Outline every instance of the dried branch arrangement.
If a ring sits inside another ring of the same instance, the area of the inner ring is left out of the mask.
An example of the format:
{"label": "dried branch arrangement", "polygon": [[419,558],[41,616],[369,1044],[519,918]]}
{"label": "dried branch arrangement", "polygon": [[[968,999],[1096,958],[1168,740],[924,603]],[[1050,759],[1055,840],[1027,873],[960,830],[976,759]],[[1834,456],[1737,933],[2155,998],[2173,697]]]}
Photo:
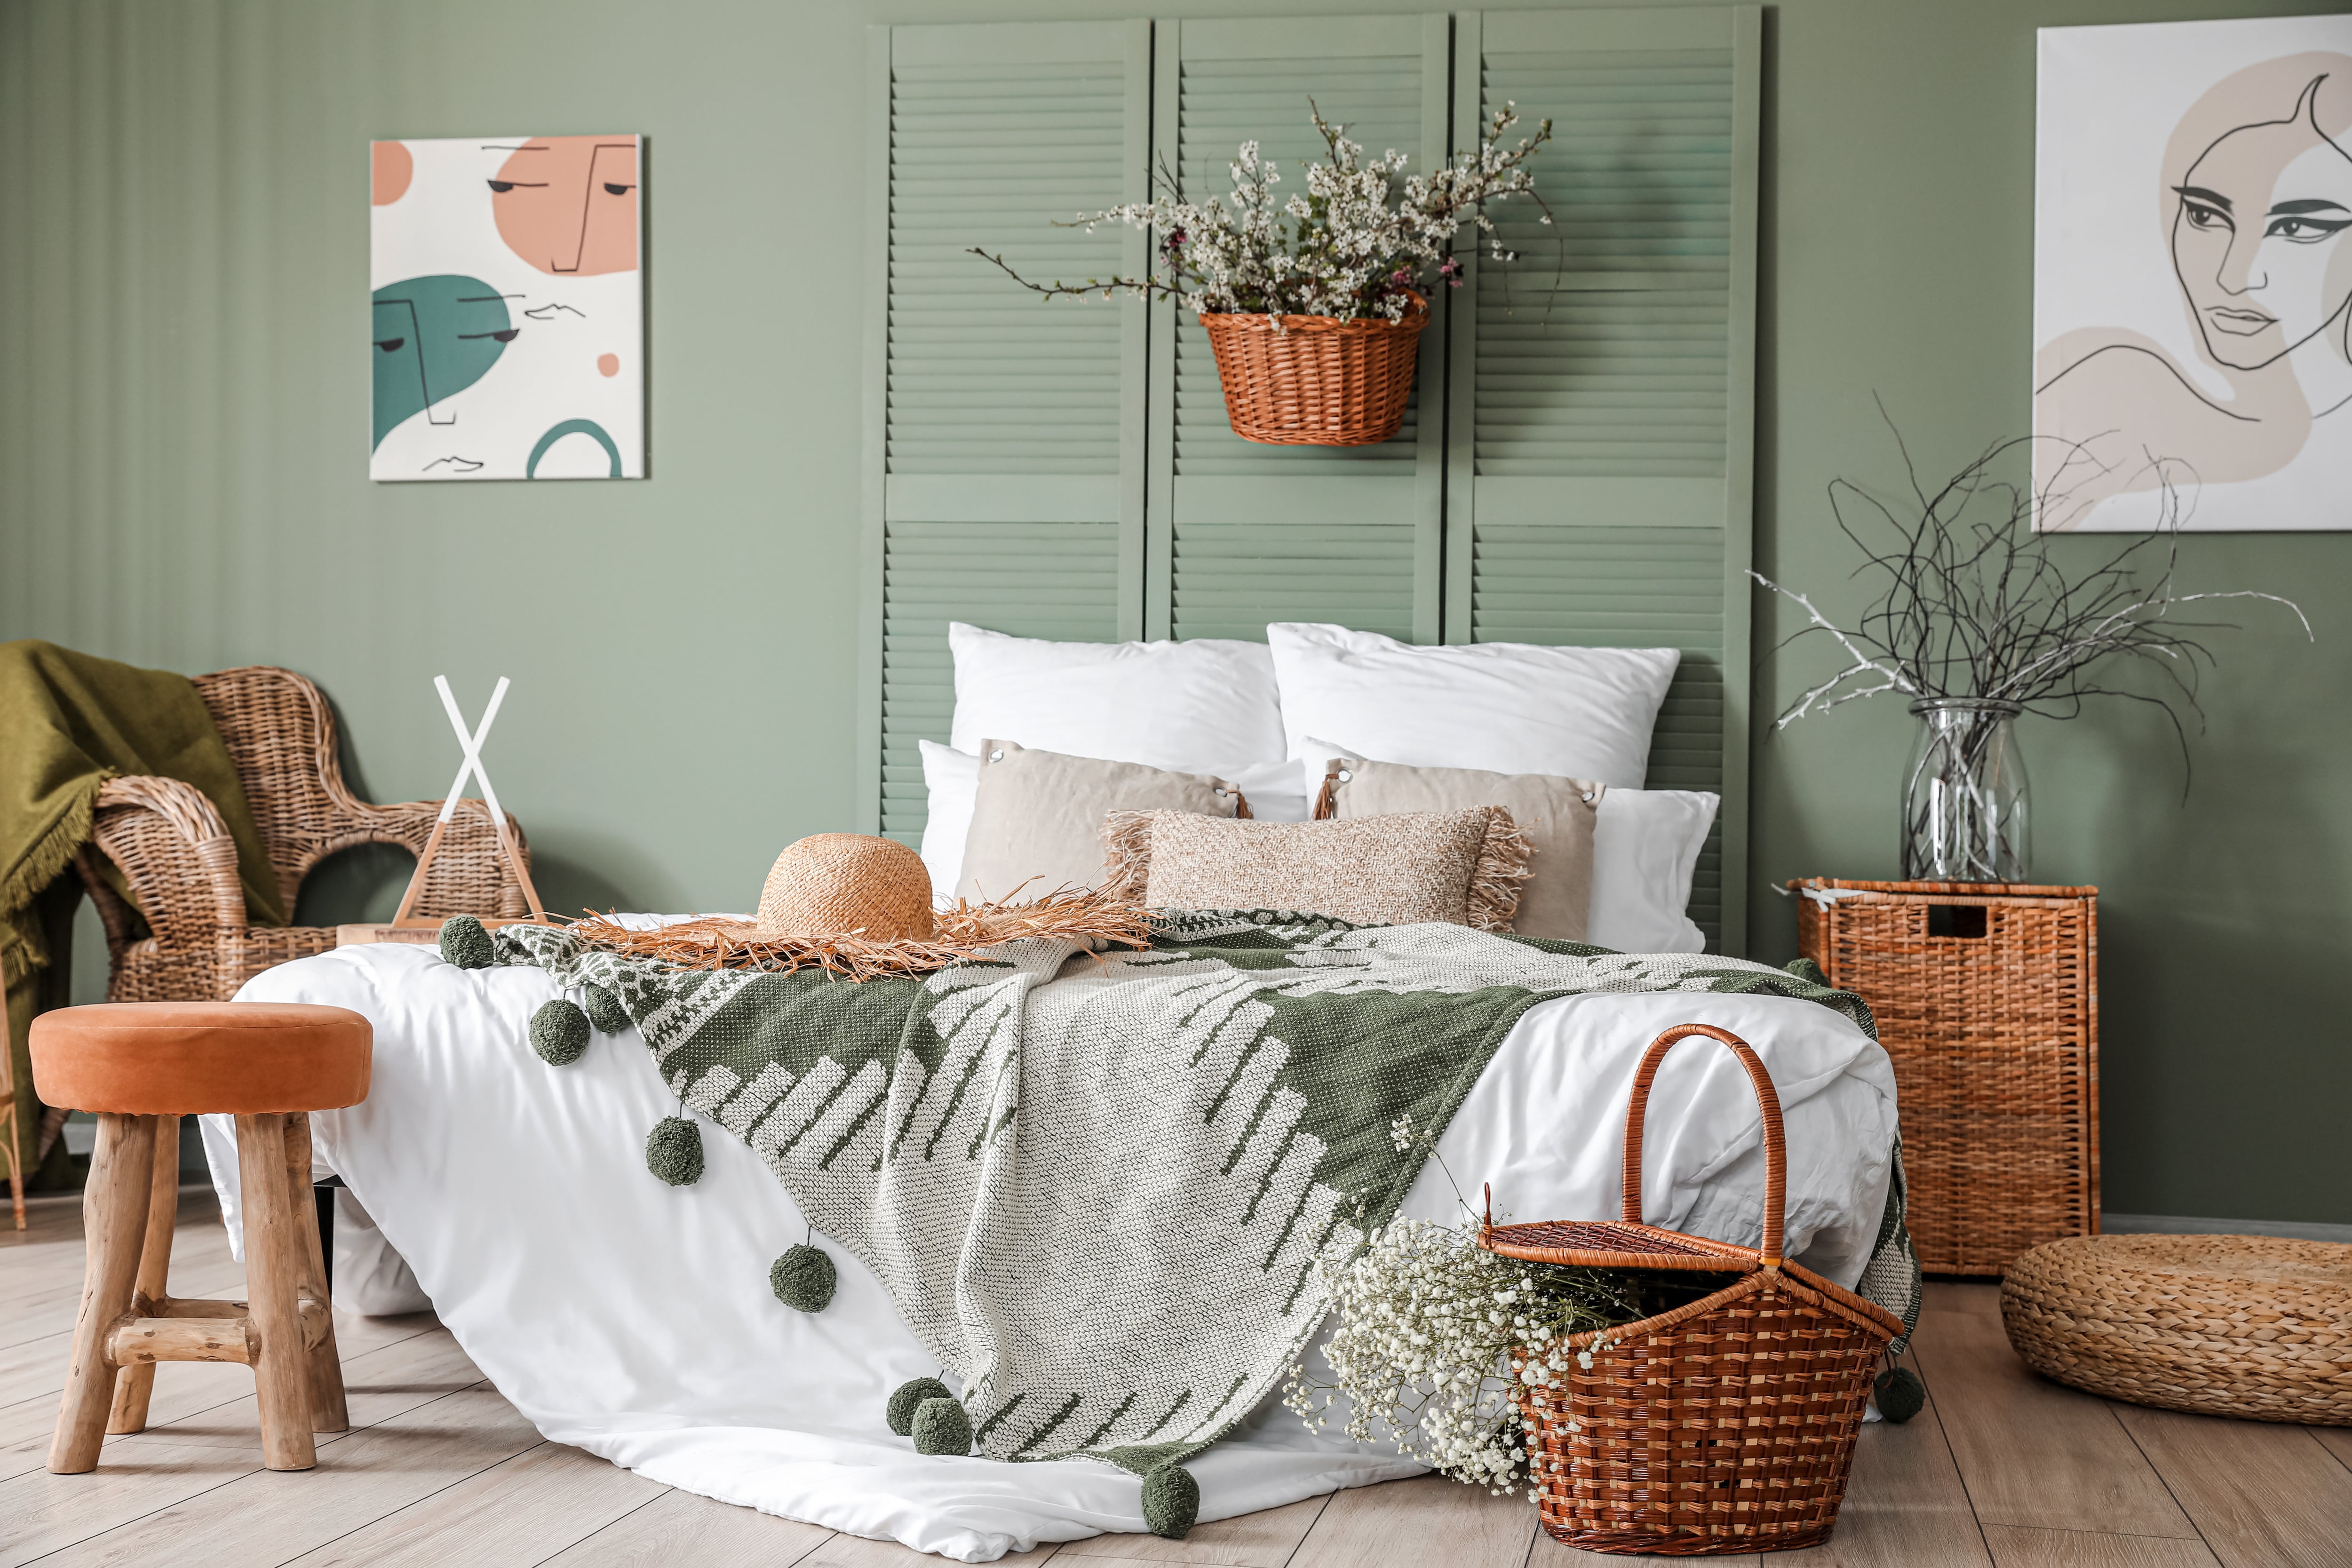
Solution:
{"label": "dried branch arrangement", "polygon": [[[2218,600],[2261,600],[2286,607],[2311,637],[2310,624],[2292,600],[2259,591],[2180,593],[2176,586],[2182,490],[2176,464],[2153,466],[2162,498],[2162,527],[2133,540],[2085,572],[2071,573],[2050,557],[2048,536],[2032,531],[2035,516],[2065,516],[2070,490],[2107,468],[2074,443],[2037,489],[2002,479],[1998,472],[2030,437],[1994,443],[1930,493],[1896,432],[1912,494],[1892,506],[1842,478],[1828,488],[1837,524],[1866,558],[1854,574],[1883,576],[1884,588],[1850,628],[1834,623],[1810,597],[1751,571],[1754,581],[1802,608],[1809,623],[1778,647],[1820,635],[1832,639],[1848,662],[1836,674],[1804,691],[1778,716],[1776,729],[1846,702],[1894,692],[1916,701],[1967,698],[2062,720],[2077,717],[2086,698],[2120,697],[2158,706],[2169,717],[2187,758],[2180,704],[2201,717],[2197,690],[2200,666],[2213,666],[2213,655],[2196,635],[2235,623],[2180,618],[2185,606]],[[2165,690],[2154,695],[2111,684],[2112,661],[2140,661],[2163,672]],[[2152,586],[2137,579],[2144,567],[2158,567]]]}
{"label": "dried branch arrangement", "polygon": [[650,930],[632,930],[609,916],[589,915],[566,926],[572,934],[598,948],[683,968],[750,970],[782,973],[814,967],[851,980],[923,974],[980,956],[995,944],[1028,938],[1084,942],[1095,946],[1150,947],[1154,926],[1142,909],[1094,890],[1065,889],[1029,902],[973,904],[961,900],[936,916],[937,937],[929,942],[874,940],[856,932],[832,934],[777,933],[752,921],[727,917],[705,918]]}
{"label": "dried branch arrangement", "polygon": [[1230,170],[1234,187],[1228,198],[1187,199],[1177,174],[1163,163],[1154,180],[1156,199],[1078,216],[1055,226],[1087,228],[1112,221],[1155,231],[1165,274],[1041,285],[1024,279],[999,255],[971,249],[1045,298],[1118,294],[1169,298],[1205,313],[1324,316],[1342,320],[1402,320],[1412,307],[1416,285],[1461,284],[1462,267],[1452,252],[1457,231],[1465,222],[1486,239],[1498,261],[1516,258],[1502,245],[1484,204],[1520,195],[1542,206],[1525,163],[1552,136],[1550,120],[1511,149],[1501,139],[1519,118],[1508,103],[1489,119],[1477,149],[1427,174],[1405,175],[1406,155],[1393,149],[1365,163],[1360,146],[1322,117],[1310,100],[1312,118],[1326,144],[1328,162],[1306,164],[1307,192],[1283,198],[1274,189],[1283,178],[1254,140],[1242,144]]}

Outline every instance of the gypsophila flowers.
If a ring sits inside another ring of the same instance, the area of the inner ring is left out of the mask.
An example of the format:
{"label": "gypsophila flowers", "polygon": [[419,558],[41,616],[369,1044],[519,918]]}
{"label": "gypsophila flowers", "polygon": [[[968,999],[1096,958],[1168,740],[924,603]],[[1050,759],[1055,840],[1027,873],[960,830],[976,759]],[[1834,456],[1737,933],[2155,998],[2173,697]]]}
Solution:
{"label": "gypsophila flowers", "polygon": [[1565,1348],[1570,1338],[1641,1317],[1638,1292],[1603,1271],[1551,1268],[1507,1259],[1478,1247],[1475,1228],[1401,1218],[1374,1232],[1353,1259],[1318,1269],[1339,1322],[1324,1351],[1334,1380],[1327,1384],[1312,1379],[1304,1363],[1291,1367],[1284,1401],[1311,1426],[1322,1426],[1344,1403],[1344,1431],[1360,1443],[1392,1439],[1403,1454],[1449,1476],[1499,1494],[1535,1480],[1538,1459],[1528,1447],[1517,1408],[1517,1388],[1558,1389],[1570,1364],[1589,1372],[1606,1338],[1574,1352]]}
{"label": "gypsophila flowers", "polygon": [[1234,189],[1228,196],[1187,200],[1174,174],[1162,167],[1158,198],[1078,216],[1070,224],[1087,228],[1114,221],[1156,232],[1160,270],[1140,279],[1088,279],[1085,285],[1030,283],[995,255],[972,248],[1025,286],[1047,297],[1121,294],[1171,298],[1200,311],[1265,313],[1279,321],[1286,314],[1398,321],[1412,308],[1417,284],[1461,286],[1463,268],[1451,248],[1465,222],[1485,237],[1496,261],[1516,259],[1504,247],[1484,204],[1521,195],[1542,205],[1525,162],[1552,135],[1550,120],[1510,149],[1500,139],[1518,120],[1509,104],[1490,117],[1477,149],[1427,174],[1406,174],[1406,155],[1392,149],[1366,163],[1360,147],[1322,117],[1310,100],[1312,117],[1328,147],[1328,162],[1305,165],[1305,194],[1277,193],[1283,176],[1250,140],[1229,166]]}

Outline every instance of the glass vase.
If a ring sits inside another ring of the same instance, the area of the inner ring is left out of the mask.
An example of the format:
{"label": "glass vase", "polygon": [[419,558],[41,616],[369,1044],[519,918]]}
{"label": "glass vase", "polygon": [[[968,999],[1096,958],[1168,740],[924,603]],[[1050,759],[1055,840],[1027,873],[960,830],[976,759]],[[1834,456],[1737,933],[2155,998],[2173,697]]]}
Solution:
{"label": "glass vase", "polygon": [[1903,880],[2011,883],[2031,880],[2030,784],[2012,726],[2020,706],[1999,700],[1951,698],[1919,700],[1910,707],[1921,725],[1905,779],[1901,853]]}

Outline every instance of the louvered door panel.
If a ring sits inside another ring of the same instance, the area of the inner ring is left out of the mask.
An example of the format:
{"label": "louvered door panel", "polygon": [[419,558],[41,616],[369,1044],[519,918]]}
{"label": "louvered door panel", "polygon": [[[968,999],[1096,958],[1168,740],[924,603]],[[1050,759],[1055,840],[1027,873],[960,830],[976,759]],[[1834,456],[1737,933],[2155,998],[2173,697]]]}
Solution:
{"label": "louvered door panel", "polygon": [[1056,228],[1053,221],[1140,196],[1149,140],[1150,23],[875,28],[869,247],[878,273],[867,319],[866,763],[871,826],[913,844],[927,816],[917,740],[946,741],[954,700],[945,627],[956,618],[1016,635],[1107,641],[1140,630],[1145,314],[1140,305],[1038,298],[966,250],[978,245],[1034,280],[1077,279],[1141,269],[1145,238],[1130,230]]}
{"label": "louvered door panel", "polygon": [[[1472,566],[1471,639],[1596,647],[1675,646],[1685,651],[1654,731],[1646,787],[1724,793],[1723,541],[1721,530],[1546,526],[1501,523],[1478,528]],[[1722,825],[1718,822],[1695,875],[1689,912],[1712,936],[1721,929]]]}
{"label": "louvered door panel", "polygon": [[[1442,407],[1443,318],[1425,331],[1413,401],[1398,436],[1370,447],[1283,447],[1244,442],[1232,433],[1213,352],[1195,314],[1162,305],[1154,310],[1150,535],[1146,623],[1154,636],[1260,637],[1268,619],[1323,619],[1434,641],[1438,623],[1442,421],[1423,421],[1422,409]],[[1281,194],[1305,193],[1304,163],[1325,155],[1309,117],[1310,100],[1374,158],[1395,147],[1424,171],[1444,155],[1448,20],[1442,16],[1160,22],[1155,39],[1155,147],[1195,197],[1231,190],[1230,164],[1245,141],[1281,168]]]}
{"label": "louvered door panel", "polygon": [[1715,791],[1724,805],[1694,886],[1691,910],[1717,948],[1739,952],[1745,944],[1746,743],[1748,643],[1758,12],[1743,8],[1465,14],[1456,19],[1454,105],[1456,145],[1468,147],[1485,116],[1516,102],[1525,134],[1549,117],[1555,137],[1532,165],[1553,222],[1530,202],[1502,203],[1494,213],[1512,261],[1473,263],[1450,343],[1446,632],[1449,640],[1678,647],[1684,658],[1654,739],[1648,786]]}
{"label": "louvered door panel", "polygon": [[1116,523],[890,522],[887,529],[882,646],[883,667],[881,832],[915,845],[926,820],[926,795],[917,741],[946,742],[953,708],[953,676],[945,627],[954,619],[1023,637],[1108,642],[1118,638],[1118,528]]}

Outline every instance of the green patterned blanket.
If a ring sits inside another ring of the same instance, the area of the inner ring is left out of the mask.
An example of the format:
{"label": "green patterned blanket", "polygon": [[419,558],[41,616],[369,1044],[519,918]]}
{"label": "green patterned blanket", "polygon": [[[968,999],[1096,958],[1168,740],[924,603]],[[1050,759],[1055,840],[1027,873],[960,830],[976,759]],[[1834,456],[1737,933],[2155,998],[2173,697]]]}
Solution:
{"label": "green patterned blanket", "polygon": [[672,1091],[754,1149],[815,1226],[877,1274],[908,1328],[961,1383],[980,1451],[1003,1460],[1089,1456],[1142,1472],[1213,1443],[1273,1389],[1326,1315],[1313,1263],[1347,1254],[1397,1210],[1423,1163],[1391,1138],[1397,1118],[1442,1132],[1520,1014],[1544,998],[1591,992],[1760,992],[1811,1000],[1873,1027],[1861,999],[1779,970],[1724,958],[1646,956],[1434,925],[1364,929],[1267,911],[1171,916],[1149,952],[1093,954],[1070,942],[1019,942],[927,977],[847,983],[815,973],[692,972],[592,949],[560,929],[511,925],[497,933],[497,962],[541,965],[562,984],[604,986],[641,1028]]}

